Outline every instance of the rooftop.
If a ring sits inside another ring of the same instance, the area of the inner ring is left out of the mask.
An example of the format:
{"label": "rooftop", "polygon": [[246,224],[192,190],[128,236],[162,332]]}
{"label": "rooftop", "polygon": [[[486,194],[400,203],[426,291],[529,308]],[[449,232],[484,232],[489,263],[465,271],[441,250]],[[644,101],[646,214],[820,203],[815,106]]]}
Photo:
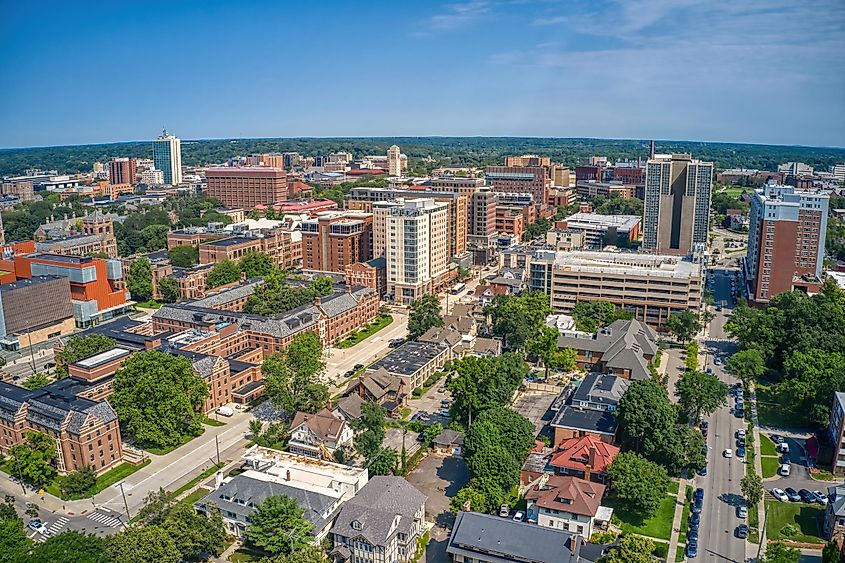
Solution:
{"label": "rooftop", "polygon": [[564,219],[569,228],[583,228],[598,227],[607,229],[613,227],[617,228],[630,229],[635,227],[641,220],[640,216],[620,215],[605,215],[594,213],[576,213]]}
{"label": "rooftop", "polygon": [[566,405],[555,415],[550,424],[553,427],[557,427],[581,430],[587,432],[609,435],[614,435],[618,425],[616,417],[610,412],[603,410],[598,410],[570,405]]}
{"label": "rooftop", "polygon": [[384,368],[388,373],[411,376],[443,353],[446,349],[445,345],[432,343],[411,341],[403,344],[369,367],[367,371],[373,371]]}
{"label": "rooftop", "polygon": [[554,266],[556,270],[621,275],[636,275],[650,277],[689,278],[702,276],[701,264],[676,256],[636,254],[631,253],[576,251],[569,252],[557,252]]}
{"label": "rooftop", "polygon": [[90,356],[78,361],[73,364],[87,369],[90,369],[98,366],[129,355],[132,351],[124,348],[116,347],[101,353]]}
{"label": "rooftop", "polygon": [[10,291],[20,289],[58,280],[62,280],[67,278],[61,276],[47,275],[43,275],[41,276],[34,276],[30,278],[26,278],[10,283],[0,285],[0,292],[5,291]]}

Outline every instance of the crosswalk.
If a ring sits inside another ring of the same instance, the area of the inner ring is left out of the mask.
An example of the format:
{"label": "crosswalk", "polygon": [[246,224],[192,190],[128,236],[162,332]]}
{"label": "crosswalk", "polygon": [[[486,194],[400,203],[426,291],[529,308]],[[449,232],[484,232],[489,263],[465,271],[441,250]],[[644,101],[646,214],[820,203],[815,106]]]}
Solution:
{"label": "crosswalk", "polygon": [[112,528],[116,528],[122,525],[122,521],[115,517],[111,516],[98,512],[93,512],[88,514],[87,518],[101,524]]}
{"label": "crosswalk", "polygon": [[69,520],[67,517],[61,516],[53,524],[49,525],[48,529],[43,535],[48,538],[59,534],[61,531],[67,524]]}

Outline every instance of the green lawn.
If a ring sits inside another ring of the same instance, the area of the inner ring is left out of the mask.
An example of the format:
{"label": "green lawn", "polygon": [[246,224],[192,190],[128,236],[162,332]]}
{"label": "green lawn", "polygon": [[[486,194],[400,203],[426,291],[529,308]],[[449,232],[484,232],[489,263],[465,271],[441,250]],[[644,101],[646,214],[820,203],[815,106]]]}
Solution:
{"label": "green lawn", "polygon": [[761,456],[777,456],[776,446],[772,440],[767,436],[763,434],[760,434],[760,444]]}
{"label": "green lawn", "polygon": [[748,506],[748,518],[747,522],[749,527],[749,541],[752,543],[759,544],[759,524],[758,511],[756,506]]}
{"label": "green lawn", "polygon": [[222,421],[216,420],[208,417],[204,417],[202,421],[202,423],[208,426],[217,427],[221,427],[225,425],[226,423]]}
{"label": "green lawn", "polygon": [[685,500],[682,512],[681,529],[678,542],[680,547],[684,546],[687,540],[688,520],[691,510],[691,501],[693,494],[692,486],[687,485],[685,495]]}
{"label": "green lawn", "polygon": [[605,499],[603,504],[614,509],[613,519],[621,528],[624,533],[633,533],[666,540],[670,539],[676,499],[667,495],[659,507],[655,515],[643,521],[638,515],[630,513],[618,506],[614,498]]}
{"label": "green lawn", "polygon": [[676,481],[670,481],[670,485],[669,485],[667,494],[669,494],[673,496],[677,496],[679,489],[679,483]]}
{"label": "green lawn", "polygon": [[[766,532],[768,540],[789,540],[807,543],[825,543],[819,535],[824,511],[820,506],[800,503],[787,503],[778,501],[766,500],[766,507],[767,513]],[[795,527],[794,533],[789,533],[787,528],[788,524]]]}
{"label": "green lawn", "polygon": [[207,495],[211,490],[206,488],[200,487],[184,498],[180,500],[180,504],[185,504],[192,505]]}
{"label": "green lawn", "polygon": [[174,491],[174,494],[177,496],[188,490],[194,486],[202,480],[210,476],[215,473],[218,469],[224,465],[223,463],[213,465],[206,469],[201,473],[197,476],[186,483]]}
{"label": "green lawn", "polygon": [[743,191],[750,192],[754,189],[747,187],[729,186],[716,190],[720,193],[725,193],[730,196],[738,198],[743,192]]}
{"label": "green lawn", "polygon": [[[810,428],[812,424],[806,412],[796,412],[786,398],[781,397],[776,387],[757,384],[756,388],[758,417],[761,425],[789,428]],[[750,408],[746,412],[750,413]]]}
{"label": "green lawn", "polygon": [[137,302],[135,306],[137,307],[135,308],[157,309],[161,308],[164,304],[152,299],[143,302]]}
{"label": "green lawn", "polygon": [[257,550],[255,550],[246,546],[243,546],[238,549],[229,557],[229,561],[236,563],[248,563],[253,561],[257,561],[263,557],[267,557],[267,554]]}
{"label": "green lawn", "polygon": [[61,493],[59,482],[58,480],[45,487],[45,491],[64,500],[75,500],[93,497],[93,496],[129,476],[151,462],[151,459],[147,459],[142,464],[136,465],[128,463],[123,463],[101,475],[97,479],[94,489],[85,494],[63,495]]}
{"label": "green lawn", "polygon": [[393,321],[393,316],[389,315],[379,315],[375,320],[362,329],[354,331],[346,338],[338,343],[337,347],[343,349],[352,347],[386,327],[390,325]]}
{"label": "green lawn", "polygon": [[192,440],[198,437],[203,434],[206,429],[202,428],[200,434],[196,436],[183,436],[179,443],[173,446],[162,448],[139,446],[146,451],[152,454],[157,455],[165,455],[182,446],[188,443]]}
{"label": "green lawn", "polygon": [[761,459],[762,474],[763,478],[767,478],[775,476],[780,465],[779,459],[776,457],[770,457],[762,456]]}

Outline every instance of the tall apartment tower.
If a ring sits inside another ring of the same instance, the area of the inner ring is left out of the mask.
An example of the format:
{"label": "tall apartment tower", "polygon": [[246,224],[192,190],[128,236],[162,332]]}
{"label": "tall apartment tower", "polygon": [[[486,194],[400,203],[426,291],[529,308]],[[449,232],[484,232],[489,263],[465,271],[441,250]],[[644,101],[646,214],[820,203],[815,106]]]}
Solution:
{"label": "tall apartment tower", "polygon": [[115,158],[109,162],[109,180],[110,184],[115,185],[125,184],[132,185],[136,185],[137,164],[136,159],[125,158]]}
{"label": "tall apartment tower", "polygon": [[792,186],[779,185],[771,181],[761,189],[756,190],[751,202],[747,257],[745,266],[751,300],[764,304],[779,293],[791,291],[794,287],[819,281],[822,273],[829,201],[829,195],[819,190],[811,189],[798,189]]}
{"label": "tall apartment tower", "polygon": [[370,260],[370,255],[373,220],[373,214],[353,211],[327,212],[318,214],[316,218],[309,219],[302,222],[303,268],[318,271],[344,272],[346,267],[353,264]]}
{"label": "tall apartment tower", "polygon": [[388,172],[390,176],[398,177],[402,175],[401,164],[401,149],[396,145],[392,145],[387,152]]}
{"label": "tall apartment tower", "polygon": [[164,183],[172,185],[178,185],[182,183],[181,155],[181,144],[180,139],[172,135],[168,135],[165,129],[162,135],[153,141],[153,159],[155,168],[162,171],[164,176]]}
{"label": "tall apartment tower", "polygon": [[643,236],[642,249],[660,254],[681,255],[689,254],[699,245],[706,246],[707,242],[713,173],[713,163],[694,159],[688,154],[658,155],[648,161],[646,169]]}
{"label": "tall apartment tower", "polygon": [[[449,253],[448,234],[448,204],[430,199],[419,199],[407,200],[400,198],[392,202],[378,202],[374,207],[374,229],[384,229],[377,238],[384,246],[387,275],[387,293],[393,295],[394,303],[407,305],[426,294],[433,292],[444,280],[448,270]],[[374,240],[374,255],[378,247]]]}
{"label": "tall apartment tower", "polygon": [[493,234],[496,230],[496,209],[498,202],[498,195],[488,187],[481,187],[472,196],[470,211],[469,230],[469,235],[485,237]]}

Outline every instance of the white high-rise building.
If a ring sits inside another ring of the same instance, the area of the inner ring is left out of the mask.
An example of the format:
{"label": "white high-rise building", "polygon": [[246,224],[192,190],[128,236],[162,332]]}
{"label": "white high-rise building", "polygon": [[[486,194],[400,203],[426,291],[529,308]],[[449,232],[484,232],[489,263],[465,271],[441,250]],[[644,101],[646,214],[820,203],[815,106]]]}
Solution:
{"label": "white high-rise building", "polygon": [[449,252],[448,229],[448,204],[430,199],[419,199],[407,200],[399,198],[395,201],[375,203],[373,207],[374,217],[374,257],[381,250],[386,258],[387,280],[387,292],[393,296],[395,303],[407,305],[438,287],[448,270]]}
{"label": "white high-rise building", "polygon": [[835,179],[840,182],[845,182],[845,164],[837,164],[830,167],[830,171],[834,178]]}
{"label": "white high-rise building", "polygon": [[145,170],[141,174],[141,183],[142,183],[148,186],[156,186],[164,184],[164,176],[162,171],[153,168]]}
{"label": "white high-rise building", "polygon": [[164,176],[164,183],[172,185],[178,185],[182,183],[181,157],[181,146],[180,139],[172,135],[168,135],[165,129],[162,135],[153,141],[153,159],[155,168],[162,171]]}
{"label": "white high-rise building", "polygon": [[393,145],[387,150],[388,172],[390,176],[398,177],[402,175],[401,156],[401,150],[397,145]]}
{"label": "white high-rise building", "polygon": [[700,161],[687,154],[657,155],[648,161],[646,169],[643,233],[642,249],[660,254],[683,255],[704,249],[707,243],[714,163]]}

